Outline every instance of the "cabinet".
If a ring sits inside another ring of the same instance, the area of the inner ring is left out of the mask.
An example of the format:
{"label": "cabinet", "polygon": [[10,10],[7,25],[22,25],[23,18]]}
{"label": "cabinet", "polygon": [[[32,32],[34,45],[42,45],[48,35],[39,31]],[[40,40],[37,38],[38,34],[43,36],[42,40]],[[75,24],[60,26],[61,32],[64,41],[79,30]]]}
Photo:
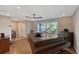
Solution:
{"label": "cabinet", "polygon": [[9,38],[1,39],[0,37],[0,53],[8,52],[9,50]]}

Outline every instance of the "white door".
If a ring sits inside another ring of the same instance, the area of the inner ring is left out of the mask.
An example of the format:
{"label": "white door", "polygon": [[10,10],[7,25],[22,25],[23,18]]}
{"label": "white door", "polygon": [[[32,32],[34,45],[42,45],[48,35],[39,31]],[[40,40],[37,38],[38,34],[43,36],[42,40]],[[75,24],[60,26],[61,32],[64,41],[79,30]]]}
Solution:
{"label": "white door", "polygon": [[30,27],[28,22],[27,22],[20,22],[19,25],[19,36],[27,37],[28,33],[29,35]]}
{"label": "white door", "polygon": [[19,22],[19,29],[17,30],[19,30],[18,34],[20,35],[18,36],[22,36],[25,37],[26,35],[26,31],[27,31],[26,27],[26,23],[24,22]]}

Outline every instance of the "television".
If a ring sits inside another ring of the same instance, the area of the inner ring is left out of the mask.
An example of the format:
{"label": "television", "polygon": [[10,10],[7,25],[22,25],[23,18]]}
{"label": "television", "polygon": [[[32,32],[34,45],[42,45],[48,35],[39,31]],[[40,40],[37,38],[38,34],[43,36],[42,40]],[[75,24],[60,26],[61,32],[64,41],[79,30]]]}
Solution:
{"label": "television", "polygon": [[36,37],[41,37],[41,33],[36,33]]}

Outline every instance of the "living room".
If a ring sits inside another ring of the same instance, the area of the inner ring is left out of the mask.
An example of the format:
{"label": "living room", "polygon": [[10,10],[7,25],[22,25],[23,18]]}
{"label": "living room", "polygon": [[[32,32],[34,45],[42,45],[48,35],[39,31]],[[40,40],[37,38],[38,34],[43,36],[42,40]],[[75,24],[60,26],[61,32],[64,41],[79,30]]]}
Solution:
{"label": "living room", "polygon": [[[79,6],[77,5],[66,5],[68,6],[62,5],[40,5],[42,6],[38,5],[18,5],[12,6],[14,5],[9,6],[7,5],[3,5],[5,6],[0,6],[0,26],[1,30],[0,28],[0,33],[4,35],[0,37],[2,37],[3,40],[3,37],[8,37],[10,45],[9,43],[8,46],[9,44],[8,49],[8,51],[4,52],[3,50],[1,53],[5,52],[3,53],[18,54],[29,54],[34,52],[36,54],[35,50],[36,51],[35,49],[36,48],[32,48],[30,43],[28,39],[28,35],[31,34],[35,35],[33,34],[38,33],[36,34],[42,33],[40,34],[44,33],[44,35],[48,34],[48,36],[51,36],[53,33],[53,36],[52,37],[59,34],[59,33],[64,31],[65,30],[69,32],[75,33],[74,34],[74,40],[70,40],[74,42],[71,42],[74,47],[74,50],[77,52],[73,52],[72,48],[70,49],[66,49],[64,50],[69,51],[65,53],[67,53],[71,52],[71,54],[78,53],[79,53],[78,40],[79,36],[78,38],[78,18]],[[56,53],[61,52],[61,49],[59,48],[56,49],[60,49],[55,52]],[[50,52],[54,53],[52,51],[56,50],[55,49]],[[53,49],[53,48],[48,49],[47,47],[48,50]],[[44,40],[47,39],[46,36]],[[36,49],[40,49],[39,48],[37,48]],[[29,42],[25,42],[26,41],[27,41]],[[40,50],[41,49],[42,49],[41,47]],[[65,48],[61,48],[63,49]],[[48,54],[50,54],[49,52]],[[61,54],[63,54],[62,52]],[[69,46],[69,43],[68,44]]]}

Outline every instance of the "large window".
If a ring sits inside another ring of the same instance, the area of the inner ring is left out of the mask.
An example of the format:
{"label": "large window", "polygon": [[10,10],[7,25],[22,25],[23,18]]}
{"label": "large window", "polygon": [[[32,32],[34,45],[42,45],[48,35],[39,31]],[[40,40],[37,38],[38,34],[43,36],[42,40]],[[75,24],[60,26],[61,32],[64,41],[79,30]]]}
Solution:
{"label": "large window", "polygon": [[57,22],[51,22],[49,23],[39,23],[37,26],[37,32],[45,32],[52,33],[56,33],[57,31]]}

